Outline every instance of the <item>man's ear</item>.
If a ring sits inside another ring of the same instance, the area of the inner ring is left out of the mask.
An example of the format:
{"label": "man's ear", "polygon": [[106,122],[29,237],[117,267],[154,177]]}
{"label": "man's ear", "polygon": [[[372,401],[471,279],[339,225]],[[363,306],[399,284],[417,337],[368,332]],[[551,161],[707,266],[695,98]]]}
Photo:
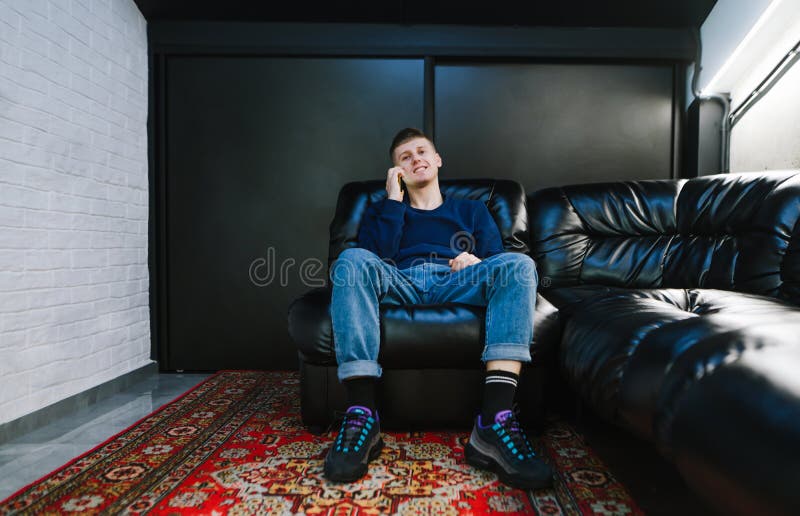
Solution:
{"label": "man's ear", "polygon": [[435,153],[436,166],[438,167],[442,167],[442,159],[439,153]]}

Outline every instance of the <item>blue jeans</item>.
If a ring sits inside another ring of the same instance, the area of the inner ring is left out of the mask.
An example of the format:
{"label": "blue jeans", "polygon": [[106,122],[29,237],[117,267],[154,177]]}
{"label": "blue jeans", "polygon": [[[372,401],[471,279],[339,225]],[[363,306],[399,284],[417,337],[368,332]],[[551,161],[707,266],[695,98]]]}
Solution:
{"label": "blue jeans", "polygon": [[377,361],[380,347],[380,305],[463,303],[469,305],[486,306],[485,346],[480,360],[512,360],[529,363],[538,277],[533,259],[521,253],[500,253],[452,274],[448,265],[426,262],[401,270],[383,261],[376,254],[361,248],[349,248],[342,252],[331,268],[332,296],[330,311],[332,321],[339,380],[360,376],[380,377],[383,371]]}

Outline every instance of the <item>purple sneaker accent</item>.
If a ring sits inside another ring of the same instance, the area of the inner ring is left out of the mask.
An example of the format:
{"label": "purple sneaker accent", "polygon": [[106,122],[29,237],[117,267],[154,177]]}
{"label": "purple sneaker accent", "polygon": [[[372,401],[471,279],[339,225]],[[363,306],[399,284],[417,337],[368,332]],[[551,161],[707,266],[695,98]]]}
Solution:
{"label": "purple sneaker accent", "polygon": [[482,415],[480,414],[478,414],[476,423],[479,428],[484,429],[489,428],[491,425],[491,423],[487,425],[483,425],[482,420]]}
{"label": "purple sneaker accent", "polygon": [[497,413],[496,414],[494,420],[497,423],[501,423],[506,419],[512,416],[513,414],[514,413],[510,410],[504,410]]}
{"label": "purple sneaker accent", "polygon": [[342,428],[362,428],[369,417],[374,417],[376,423],[379,422],[377,415],[377,410],[374,415],[369,408],[362,406],[355,405],[350,407],[346,410],[346,414],[354,414],[357,416],[345,419],[347,424]]}
{"label": "purple sneaker accent", "polygon": [[510,429],[513,432],[520,432],[521,430],[519,423],[517,419],[513,418],[514,414],[511,410],[504,410],[499,412],[495,416],[495,422],[502,426],[506,419],[512,418]]}
{"label": "purple sneaker accent", "polygon": [[379,415],[377,410],[373,411],[366,407],[357,405],[355,405],[350,407],[344,412],[349,413],[363,414],[366,417],[373,417],[378,423],[380,420]]}
{"label": "purple sneaker accent", "polygon": [[[510,410],[504,410],[495,414],[494,423],[496,423],[502,425],[505,420],[513,416],[513,412]],[[491,423],[484,425],[482,419],[482,415],[478,413],[477,421],[477,425],[482,429],[489,428],[493,423]],[[514,430],[518,430],[517,426]]]}
{"label": "purple sneaker accent", "polygon": [[371,410],[368,408],[363,406],[353,405],[355,406],[350,406],[346,411],[347,413],[354,412],[358,413],[359,412],[364,414],[369,417],[373,415]]}

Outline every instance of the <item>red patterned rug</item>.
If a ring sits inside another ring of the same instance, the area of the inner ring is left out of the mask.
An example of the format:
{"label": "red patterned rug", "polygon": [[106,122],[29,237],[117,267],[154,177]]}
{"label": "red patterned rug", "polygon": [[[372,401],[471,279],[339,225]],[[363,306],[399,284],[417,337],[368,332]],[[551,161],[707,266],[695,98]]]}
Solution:
{"label": "red patterned rug", "polygon": [[316,436],[307,432],[299,419],[299,380],[296,372],[262,372],[224,371],[212,377],[118,435],[0,503],[0,514],[142,513],[246,515],[257,514],[320,514],[338,516],[385,514],[419,515],[482,514],[643,514],[632,498],[572,428],[560,421],[550,421],[543,437],[534,441],[534,448],[557,469],[558,478],[554,488],[527,492],[502,485],[494,474],[473,469],[463,460],[463,447],[469,435],[459,432],[383,433],[386,446],[379,459],[371,463],[367,477],[351,485],[328,483],[322,476],[323,459],[334,433]]}

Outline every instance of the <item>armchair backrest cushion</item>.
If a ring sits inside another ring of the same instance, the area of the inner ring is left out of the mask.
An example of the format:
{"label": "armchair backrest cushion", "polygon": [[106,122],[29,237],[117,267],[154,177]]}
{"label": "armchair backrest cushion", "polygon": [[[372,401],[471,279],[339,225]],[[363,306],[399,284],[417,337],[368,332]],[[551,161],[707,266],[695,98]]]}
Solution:
{"label": "armchair backrest cushion", "polygon": [[[486,205],[499,228],[505,250],[525,253],[529,252],[528,237],[529,233],[526,205],[526,197],[523,187],[519,183],[508,180],[480,179],[440,180],[440,189],[445,196],[452,198],[464,198],[483,201]],[[352,182],[344,185],[340,191],[335,214],[330,226],[330,237],[328,262],[329,266],[343,250],[357,245],[358,232],[362,218],[368,206],[386,197],[385,181]]]}

